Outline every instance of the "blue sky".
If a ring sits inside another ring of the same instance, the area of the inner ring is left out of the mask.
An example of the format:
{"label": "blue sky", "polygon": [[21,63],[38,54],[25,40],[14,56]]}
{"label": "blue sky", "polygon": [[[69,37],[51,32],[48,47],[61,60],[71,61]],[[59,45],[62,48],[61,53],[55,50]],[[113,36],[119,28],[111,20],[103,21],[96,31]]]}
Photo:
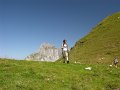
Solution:
{"label": "blue sky", "polygon": [[23,59],[28,55],[34,52],[39,48],[42,43],[46,42],[54,44],[56,47],[60,47],[63,39],[66,39],[70,47],[74,46],[75,42],[86,35],[94,27],[102,20],[109,15],[120,11],[120,0],[0,0],[0,57],[5,57],[5,56],[19,59]]}

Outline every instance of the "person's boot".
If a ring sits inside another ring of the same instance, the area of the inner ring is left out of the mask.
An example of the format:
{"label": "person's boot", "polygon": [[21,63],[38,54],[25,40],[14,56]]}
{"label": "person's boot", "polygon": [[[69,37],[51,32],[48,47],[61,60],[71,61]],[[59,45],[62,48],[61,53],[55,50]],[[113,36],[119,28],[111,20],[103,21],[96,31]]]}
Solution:
{"label": "person's boot", "polygon": [[69,63],[69,61],[66,62]]}

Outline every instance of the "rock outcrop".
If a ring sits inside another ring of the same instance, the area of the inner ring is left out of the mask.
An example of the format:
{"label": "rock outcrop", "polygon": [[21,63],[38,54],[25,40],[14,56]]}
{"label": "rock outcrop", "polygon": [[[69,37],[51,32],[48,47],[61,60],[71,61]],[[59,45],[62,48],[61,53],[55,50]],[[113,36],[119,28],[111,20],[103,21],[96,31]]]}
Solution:
{"label": "rock outcrop", "polygon": [[54,45],[47,43],[45,43],[41,45],[40,48],[37,50],[38,51],[26,57],[25,60],[29,60],[38,61],[49,61],[53,62],[57,60],[61,57],[61,49],[56,48]]}

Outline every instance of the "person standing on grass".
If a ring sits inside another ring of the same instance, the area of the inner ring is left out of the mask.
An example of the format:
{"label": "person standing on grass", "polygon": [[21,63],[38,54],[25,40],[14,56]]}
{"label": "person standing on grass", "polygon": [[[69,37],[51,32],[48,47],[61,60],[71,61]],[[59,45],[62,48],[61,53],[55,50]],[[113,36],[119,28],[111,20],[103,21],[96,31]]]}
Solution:
{"label": "person standing on grass", "polygon": [[62,47],[61,46],[62,52],[62,54],[64,59],[63,63],[65,63],[67,60],[67,63],[69,63],[68,54],[68,45],[66,40],[63,40]]}

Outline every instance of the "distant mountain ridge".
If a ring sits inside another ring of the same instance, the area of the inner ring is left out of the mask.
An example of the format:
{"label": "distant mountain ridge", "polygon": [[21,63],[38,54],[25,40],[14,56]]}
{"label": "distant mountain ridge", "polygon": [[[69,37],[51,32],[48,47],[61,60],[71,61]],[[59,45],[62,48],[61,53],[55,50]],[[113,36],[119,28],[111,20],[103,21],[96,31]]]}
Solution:
{"label": "distant mountain ridge", "polygon": [[57,60],[61,57],[61,50],[57,48],[53,45],[49,43],[45,43],[41,44],[40,48],[37,50],[38,51],[26,57],[25,60],[29,60],[38,61],[48,61],[53,62]]}
{"label": "distant mountain ridge", "polygon": [[110,16],[109,16],[102,21],[95,27],[92,29],[90,33],[78,41],[76,42],[75,46],[71,49],[69,57],[71,62],[75,62],[76,60],[76,62],[87,63],[111,63],[116,56],[120,61],[120,12],[119,12],[114,14]]}

